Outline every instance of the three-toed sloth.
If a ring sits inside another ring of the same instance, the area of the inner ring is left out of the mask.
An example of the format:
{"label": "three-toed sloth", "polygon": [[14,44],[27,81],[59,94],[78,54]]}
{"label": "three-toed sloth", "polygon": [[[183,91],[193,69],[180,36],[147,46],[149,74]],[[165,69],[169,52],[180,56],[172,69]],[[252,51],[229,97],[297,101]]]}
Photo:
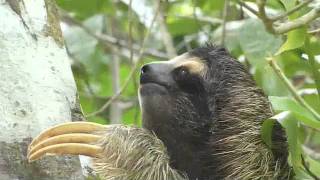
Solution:
{"label": "three-toed sloth", "polygon": [[49,129],[38,136],[30,145],[28,155],[29,160],[34,161],[46,153],[65,154],[82,154],[94,157],[94,168],[104,180],[182,180],[253,179],[286,179],[289,175],[289,169],[287,163],[287,157],[286,140],[280,128],[275,127],[273,133],[273,146],[269,148],[261,139],[261,129],[263,121],[270,117],[272,113],[269,102],[264,94],[256,85],[254,81],[243,65],[230,56],[224,48],[208,45],[187,52],[168,61],[145,64],[141,69],[139,95],[143,124],[142,128],[119,125],[101,125],[84,122],[78,122],[62,124]]}

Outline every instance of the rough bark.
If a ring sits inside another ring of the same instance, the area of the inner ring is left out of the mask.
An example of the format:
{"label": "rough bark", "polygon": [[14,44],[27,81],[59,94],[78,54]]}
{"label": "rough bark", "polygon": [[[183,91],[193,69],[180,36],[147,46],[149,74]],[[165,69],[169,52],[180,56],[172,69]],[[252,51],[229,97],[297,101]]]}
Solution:
{"label": "rough bark", "polygon": [[18,0],[0,0],[0,130],[0,176],[2,180],[13,179],[29,180],[34,179],[83,179],[80,163],[77,157],[47,157],[42,160],[32,163],[28,163],[26,157],[27,146],[33,137],[50,126],[67,121],[76,120],[82,117],[77,100],[76,88],[66,51],[64,46],[58,19],[56,6],[53,0],[34,0],[30,1]]}

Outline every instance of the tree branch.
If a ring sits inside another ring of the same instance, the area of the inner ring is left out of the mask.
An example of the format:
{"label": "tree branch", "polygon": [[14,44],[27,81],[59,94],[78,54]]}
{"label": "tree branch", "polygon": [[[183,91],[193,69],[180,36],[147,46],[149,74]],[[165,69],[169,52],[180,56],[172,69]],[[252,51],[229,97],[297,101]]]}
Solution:
{"label": "tree branch", "polygon": [[164,14],[164,8],[161,4],[160,6],[159,15],[157,19],[160,27],[160,29],[162,36],[163,41],[167,54],[170,58],[177,56],[177,54],[176,50],[174,46],[173,40],[168,30]]}
{"label": "tree branch", "polygon": [[249,6],[244,2],[242,1],[238,1],[238,5],[239,4],[243,7],[247,9],[249,11],[254,14],[258,17],[259,17],[259,15],[258,11],[257,11]]}
{"label": "tree branch", "polygon": [[320,116],[305,100],[298,94],[296,90],[293,86],[289,80],[282,71],[278,65],[275,61],[274,58],[270,57],[271,58],[267,58],[267,60],[269,64],[274,71],[281,80],[286,85],[296,101],[302,106],[308,110],[319,122],[320,120]]}
{"label": "tree branch", "polygon": [[320,160],[320,153],[315,150],[314,150],[306,145],[303,145],[302,148],[304,152],[305,153],[312,158],[318,161]]}
{"label": "tree branch", "polygon": [[132,8],[132,1],[134,0],[130,0],[129,2],[128,11],[128,46],[130,50],[130,54],[129,58],[131,63],[133,64],[134,63],[133,60],[133,44],[132,29],[132,15],[133,17]]}
{"label": "tree branch", "polygon": [[263,22],[268,32],[269,31],[270,33],[274,33],[275,29],[273,27],[273,21],[271,21],[269,17],[267,15],[265,11],[266,0],[257,0],[256,2],[258,6],[259,11],[258,14],[259,12],[259,17]]}
{"label": "tree branch", "polygon": [[294,13],[299,10],[303,7],[307,5],[313,1],[314,0],[305,0],[305,1],[299,4],[290,10],[282,14],[277,16],[271,17],[270,18],[271,21],[276,21],[286,17]]}
{"label": "tree branch", "polygon": [[222,31],[221,38],[221,45],[224,45],[225,41],[226,31],[226,23],[228,14],[229,0],[225,0],[224,4],[223,15]]}
{"label": "tree branch", "polygon": [[319,17],[320,17],[320,6],[318,6],[306,14],[298,18],[291,21],[289,21],[285,23],[280,24],[279,26],[274,28],[274,32],[277,34],[281,34],[286,33],[292,30],[303,26],[307,24],[313,20]]}
{"label": "tree branch", "polygon": [[291,14],[297,11],[308,4],[314,0],[307,0],[285,13],[274,17],[268,17],[265,11],[266,0],[258,0],[256,1],[259,10],[257,11],[253,9],[245,3],[239,0],[238,3],[254,14],[263,21],[264,24],[268,32],[275,34],[283,34],[288,32],[292,30],[303,26],[309,23],[313,20],[319,17],[320,17],[320,6],[316,7],[306,14],[296,19],[282,23],[281,23],[276,27],[274,27],[274,22]]}
{"label": "tree branch", "polygon": [[158,14],[160,5],[160,0],[158,0],[158,5],[155,11],[155,14],[152,20],[149,28],[147,28],[147,30],[141,46],[141,48],[139,52],[138,57],[133,66],[128,76],[120,90],[115,94],[100,108],[98,110],[87,115],[85,116],[88,117],[92,117],[97,115],[103,112],[112,102],[118,98],[127,87],[128,86],[130,82],[132,77],[133,77],[135,72],[138,67],[139,63],[141,60],[145,49],[145,45],[148,38],[149,38],[150,32],[153,26]]}
{"label": "tree branch", "polygon": [[[112,85],[112,90],[113,94],[116,94],[120,89],[120,59],[117,53],[118,52],[118,48],[112,47],[111,50],[111,60],[109,64],[109,67],[111,71]],[[116,99],[116,100],[111,103],[109,111],[110,112],[110,116],[109,116],[111,125],[112,124],[119,124],[121,123],[122,115],[122,110],[119,104],[120,101]],[[107,19],[105,15],[104,17],[104,26],[106,30],[108,30],[111,35],[116,35],[116,31],[118,24],[116,21],[115,17],[110,17],[109,21],[109,25],[107,25]],[[116,3],[112,3],[116,9],[117,7]]]}
{"label": "tree branch", "polygon": [[[133,48],[132,41],[133,43],[132,31],[133,17],[133,13],[132,4],[133,0],[130,0],[128,6],[128,23],[129,21],[128,27],[129,31],[128,42],[130,50],[130,59],[131,65],[134,65],[133,56]],[[133,120],[133,124],[138,125],[138,124],[139,106],[138,105],[134,106],[134,108],[135,110]],[[138,89],[138,84],[136,80],[136,75],[133,80],[134,89]]]}
{"label": "tree branch", "polygon": [[309,34],[316,34],[320,32],[320,28],[318,29],[308,31]]}
{"label": "tree branch", "polygon": [[[200,22],[207,23],[214,25],[221,24],[223,21],[221,19],[215,18],[204,16],[197,16],[197,20]],[[177,15],[176,15],[175,17],[177,18],[181,18],[190,19],[194,20],[194,16]]]}

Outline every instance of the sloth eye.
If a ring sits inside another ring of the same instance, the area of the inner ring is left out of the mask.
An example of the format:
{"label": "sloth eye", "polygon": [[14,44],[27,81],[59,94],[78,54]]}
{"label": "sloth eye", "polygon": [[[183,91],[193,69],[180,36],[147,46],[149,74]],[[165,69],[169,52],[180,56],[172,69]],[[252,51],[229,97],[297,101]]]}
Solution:
{"label": "sloth eye", "polygon": [[189,93],[199,93],[203,86],[201,83],[201,79],[196,75],[191,74],[186,67],[180,67],[174,70],[174,78],[177,84],[180,88],[183,91]]}
{"label": "sloth eye", "polygon": [[179,76],[184,77],[188,74],[188,71],[186,69],[182,68],[179,70]]}
{"label": "sloth eye", "polygon": [[173,72],[174,78],[176,81],[183,81],[189,79],[191,75],[186,67],[180,67],[176,68]]}
{"label": "sloth eye", "polygon": [[184,67],[180,67],[174,70],[175,72],[174,71],[175,77],[176,75],[178,79],[184,79],[188,77],[189,76],[189,72],[188,69],[187,69]]}

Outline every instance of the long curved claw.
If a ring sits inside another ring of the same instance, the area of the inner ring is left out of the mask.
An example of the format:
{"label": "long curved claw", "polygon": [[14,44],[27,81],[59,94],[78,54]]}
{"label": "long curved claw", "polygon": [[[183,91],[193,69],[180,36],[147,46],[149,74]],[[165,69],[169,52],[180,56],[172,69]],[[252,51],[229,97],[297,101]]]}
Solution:
{"label": "long curved claw", "polygon": [[97,135],[92,134],[80,133],[74,133],[70,134],[67,134],[59,135],[45,139],[42,141],[41,141],[31,148],[29,149],[28,153],[28,157],[36,151],[38,151],[38,150],[46,147],[47,146],[56,145],[54,144],[71,143],[90,143],[98,141],[101,137]]}
{"label": "long curved claw", "polygon": [[98,146],[94,145],[78,143],[64,143],[60,144],[57,144],[49,146],[47,146],[38,150],[31,154],[28,158],[29,162],[31,162],[36,160],[42,157],[43,155],[48,154],[65,154],[80,155],[84,155],[92,157],[99,157],[98,155],[102,150],[102,148]]}
{"label": "long curved claw", "polygon": [[29,162],[36,160],[47,154],[66,154],[81,155],[85,155],[93,157],[97,157],[102,148],[96,145],[91,145],[103,137],[93,134],[98,131],[102,131],[106,129],[106,126],[95,123],[87,122],[69,122],[55,126],[44,131],[33,140],[29,146],[27,155]]}

